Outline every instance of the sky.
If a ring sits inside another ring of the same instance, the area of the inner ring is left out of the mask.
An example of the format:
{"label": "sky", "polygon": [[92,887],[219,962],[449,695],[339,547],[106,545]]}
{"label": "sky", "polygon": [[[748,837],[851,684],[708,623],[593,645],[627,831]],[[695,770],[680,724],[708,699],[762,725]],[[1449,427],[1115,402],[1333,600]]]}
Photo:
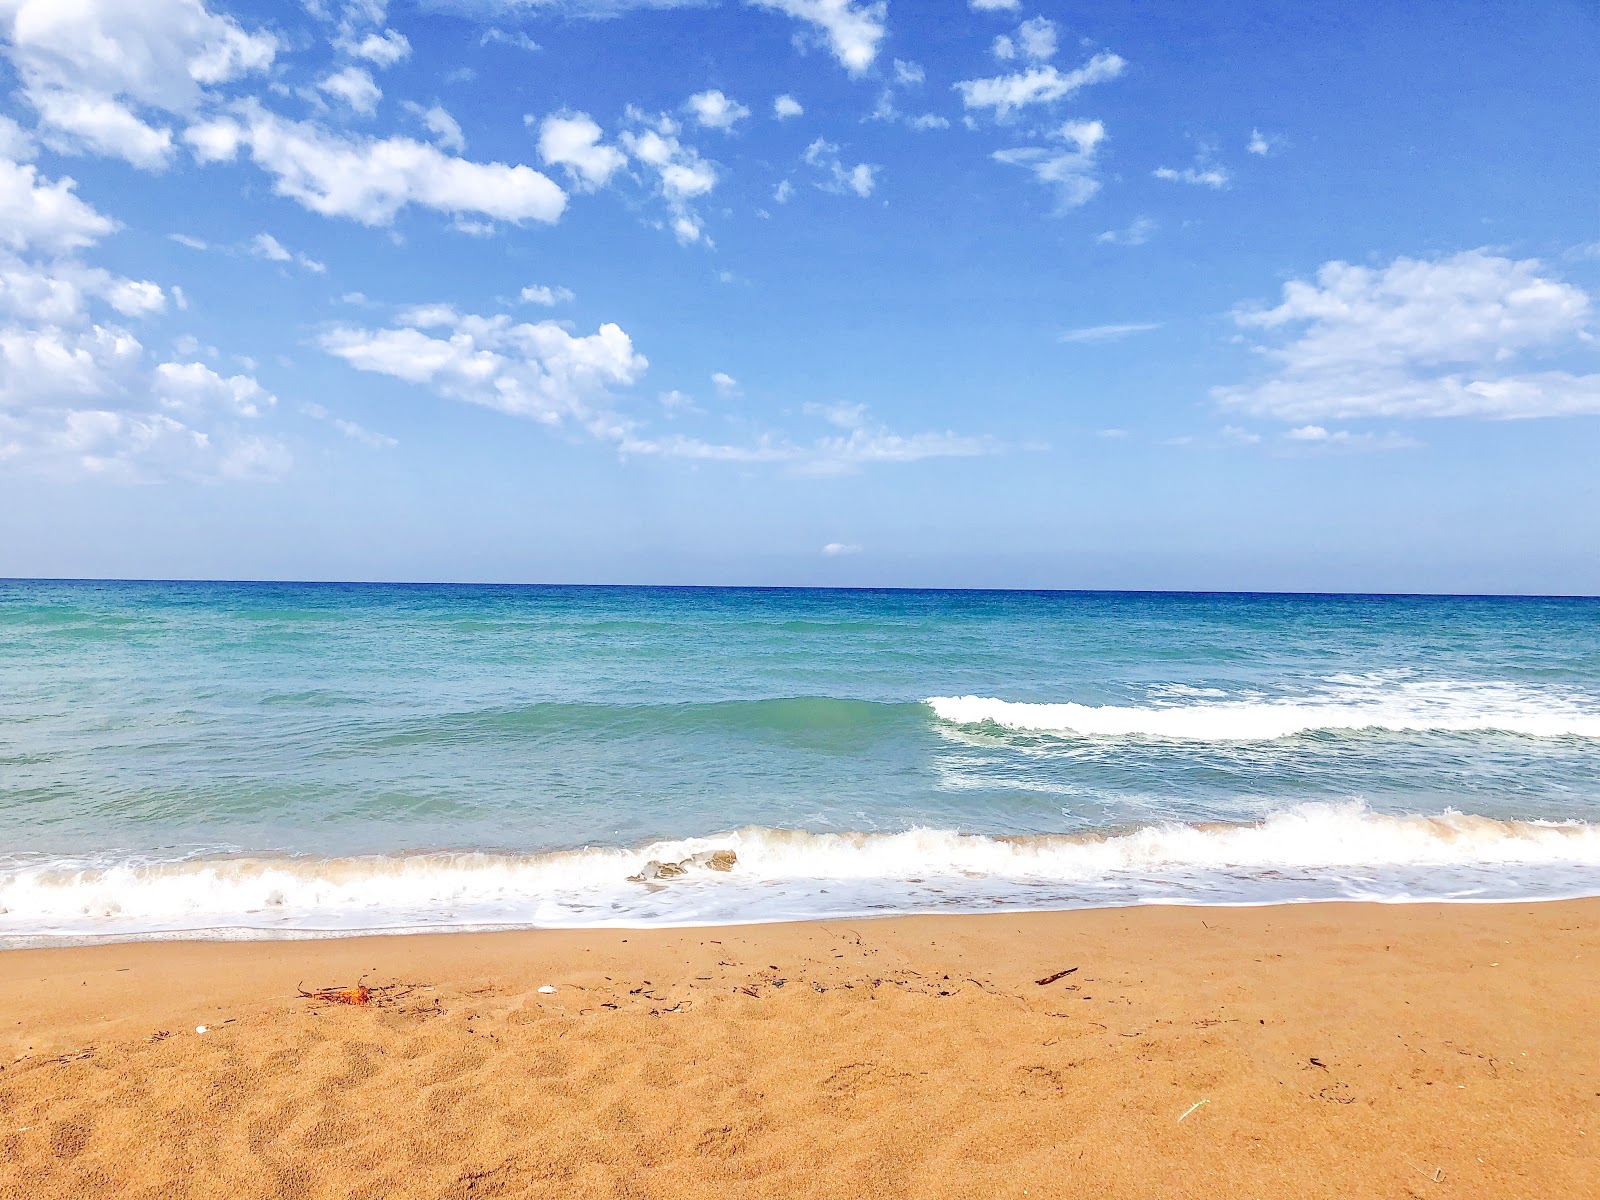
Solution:
{"label": "sky", "polygon": [[0,0],[0,576],[1600,594],[1600,12],[1589,2],[1197,5],[1176,0],[702,0]]}

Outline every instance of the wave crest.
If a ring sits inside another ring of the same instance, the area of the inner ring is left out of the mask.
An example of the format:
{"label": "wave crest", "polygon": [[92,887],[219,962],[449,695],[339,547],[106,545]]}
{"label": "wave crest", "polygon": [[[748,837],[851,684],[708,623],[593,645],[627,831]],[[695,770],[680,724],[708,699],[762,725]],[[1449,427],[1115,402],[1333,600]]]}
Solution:
{"label": "wave crest", "polygon": [[1388,816],[1346,804],[1301,806],[1250,824],[1158,824],[1112,834],[991,836],[927,828],[895,833],[821,833],[753,827],[709,837],[664,841],[633,849],[586,849],[537,855],[444,853],[338,858],[233,858],[172,862],[32,863],[0,868],[0,941],[42,937],[198,933],[268,936],[450,927],[708,924],[892,912],[1081,907],[1154,902],[1235,903],[1329,899],[1524,899],[1600,893],[1600,825],[1502,821],[1470,815]]}
{"label": "wave crest", "polygon": [[1586,703],[1503,684],[1413,683],[1393,687],[1345,686],[1322,696],[1276,700],[1227,700],[1142,706],[1096,706],[1071,703],[1020,703],[982,696],[932,697],[925,701],[939,719],[955,725],[993,725],[1021,731],[1103,737],[1137,737],[1201,741],[1271,740],[1310,733],[1371,730],[1417,733],[1502,732],[1532,737],[1600,739],[1600,711]]}

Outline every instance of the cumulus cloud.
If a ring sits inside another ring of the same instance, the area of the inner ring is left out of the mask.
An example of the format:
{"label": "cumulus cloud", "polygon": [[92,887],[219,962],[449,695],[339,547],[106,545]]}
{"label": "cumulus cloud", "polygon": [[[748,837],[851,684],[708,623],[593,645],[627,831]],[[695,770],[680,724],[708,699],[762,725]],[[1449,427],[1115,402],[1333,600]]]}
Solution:
{"label": "cumulus cloud", "polygon": [[204,364],[165,362],[157,366],[154,373],[154,393],[163,408],[189,416],[200,415],[214,408],[220,408],[244,417],[256,417],[277,402],[255,379],[245,375],[223,377]]}
{"label": "cumulus cloud", "polygon": [[774,115],[777,119],[782,120],[802,115],[804,113],[804,109],[800,102],[790,95],[784,94],[775,98],[773,106]]}
{"label": "cumulus cloud", "polygon": [[727,96],[720,90],[712,89],[695,94],[688,99],[685,106],[694,117],[697,124],[703,128],[711,128],[727,131],[732,129],[736,123],[750,115],[750,109]]}
{"label": "cumulus cloud", "polygon": [[725,398],[730,398],[738,396],[741,390],[737,380],[727,373],[718,371],[712,374],[711,380],[719,395]]}
{"label": "cumulus cloud", "polygon": [[1000,12],[1015,11],[1021,8],[1020,0],[969,0],[969,7],[975,11],[987,11]]}
{"label": "cumulus cloud", "polygon": [[318,90],[342,102],[354,111],[364,115],[373,115],[376,111],[377,105],[383,94],[368,71],[353,65],[328,75],[317,84]]}
{"label": "cumulus cloud", "polygon": [[852,194],[864,198],[871,194],[876,184],[876,174],[880,168],[875,164],[859,163],[847,168],[839,156],[840,146],[818,137],[804,152],[803,159],[815,172],[814,185],[823,191],[839,194]]}
{"label": "cumulus cloud", "polygon": [[257,165],[274,177],[274,190],[323,215],[347,217],[369,225],[387,225],[401,208],[414,204],[454,214],[481,216],[492,220],[556,222],[565,206],[565,193],[548,177],[524,165],[475,162],[445,154],[435,146],[404,137],[372,138],[337,135],[312,123],[285,120],[249,101],[238,106],[237,114],[192,125],[183,136],[201,162],[232,160],[243,147]]}
{"label": "cumulus cloud", "polygon": [[1114,53],[1104,52],[1094,55],[1085,65],[1065,73],[1051,65],[1034,66],[1024,71],[1001,76],[961,81],[953,85],[961,94],[965,107],[972,110],[991,109],[996,119],[1003,119],[1029,105],[1055,102],[1087,86],[1117,78],[1125,70],[1126,61]]}
{"label": "cumulus cloud", "polygon": [[1262,156],[1269,154],[1273,147],[1273,140],[1258,129],[1252,129],[1246,148],[1249,153]]}
{"label": "cumulus cloud", "polygon": [[115,223],[75,195],[75,183],[69,176],[47,182],[34,165],[0,158],[0,245],[15,251],[34,249],[60,254],[87,246],[115,229]]}
{"label": "cumulus cloud", "polygon": [[692,202],[711,193],[719,180],[715,167],[694,148],[679,140],[680,125],[665,114],[651,116],[631,106],[626,114],[635,127],[622,132],[621,140],[631,156],[655,173],[657,193],[668,209],[671,229],[680,243],[690,244],[704,239],[703,222]]}
{"label": "cumulus cloud", "polygon": [[570,179],[582,190],[591,191],[606,186],[614,173],[626,165],[628,156],[616,147],[602,144],[603,130],[588,114],[579,112],[557,114],[546,117],[540,126],[539,149],[542,161],[548,165],[559,165],[565,169]]}
{"label": "cumulus cloud", "polygon": [[380,33],[373,32],[359,38],[347,37],[336,43],[347,54],[373,63],[380,68],[387,68],[407,58],[412,49],[408,39],[397,31],[386,29]]}
{"label": "cumulus cloud", "polygon": [[644,373],[648,361],[634,351],[630,338],[615,324],[604,324],[593,334],[578,337],[556,322],[518,323],[508,317],[459,314],[446,306],[430,306],[400,314],[399,324],[379,330],[340,325],[322,335],[321,346],[355,368],[429,386],[443,396],[556,426],[569,426],[599,434],[613,425],[606,397],[609,387],[633,385]]}
{"label": "cumulus cloud", "polygon": [[1058,47],[1056,26],[1047,18],[1040,16],[1021,23],[1012,35],[998,35],[992,44],[991,52],[997,59],[1010,60],[1020,57],[1034,63],[1042,63],[1054,57]]}
{"label": "cumulus cloud", "polygon": [[560,303],[569,302],[575,299],[575,294],[566,287],[552,287],[548,285],[530,285],[521,289],[520,298],[522,302],[535,304],[545,307],[553,307]]}
{"label": "cumulus cloud", "polygon": [[41,126],[58,148],[124,158],[138,167],[155,170],[167,164],[174,149],[172,130],[162,123],[166,115],[186,116],[194,112],[211,89],[270,66],[278,48],[271,33],[247,31],[231,18],[211,13],[200,0],[140,0],[139,4],[110,0],[8,0],[0,9],[6,49],[22,82],[22,94],[39,115]]}
{"label": "cumulus cloud", "polygon": [[831,542],[822,547],[822,554],[829,557],[849,556],[861,553],[863,549],[862,545],[851,543]]}
{"label": "cumulus cloud", "polygon": [[[840,430],[807,443],[769,433],[744,443],[718,443],[680,434],[652,435],[640,420],[619,411],[617,391],[638,383],[649,364],[616,324],[602,324],[594,334],[578,336],[557,322],[518,323],[507,317],[463,314],[446,305],[427,305],[403,312],[386,329],[339,325],[322,334],[321,347],[356,368],[424,386],[447,399],[484,406],[608,445],[622,457],[652,457],[693,462],[776,465],[802,475],[838,474],[873,464],[996,453],[1001,447],[991,439],[945,432],[901,435],[872,420],[859,405],[815,411]],[[699,412],[690,398],[675,390],[660,397],[660,405],[673,415]],[[720,372],[712,381],[721,390],[737,384]]]}
{"label": "cumulus cloud", "polygon": [[32,167],[0,159],[0,470],[64,477],[88,475],[131,482],[178,476],[205,478],[273,474],[287,466],[287,455],[277,441],[247,432],[242,424],[271,407],[273,397],[248,376],[221,379],[199,364],[164,362],[152,366],[138,335],[121,321],[151,318],[167,309],[167,293],[153,281],[125,278],[81,261],[77,255],[115,225],[72,194],[70,181],[41,179]]}
{"label": "cumulus cloud", "polygon": [[1287,282],[1276,307],[1236,309],[1233,319],[1241,329],[1260,336],[1256,349],[1273,367],[1271,376],[1254,383],[1213,389],[1214,398],[1225,408],[1316,426],[1330,419],[1443,417],[1528,418],[1600,413],[1600,374],[1576,374],[1551,361],[1565,354],[1593,358],[1593,301],[1582,289],[1552,277],[1537,259],[1513,260],[1482,249],[1431,260],[1400,258],[1379,269],[1335,261],[1324,264],[1313,279]]}
{"label": "cumulus cloud", "polygon": [[1057,197],[1057,211],[1063,211],[1083,205],[1098,192],[1100,184],[1095,174],[1097,151],[1107,134],[1100,121],[1067,121],[1051,133],[1056,144],[1048,146],[1032,146],[1004,149],[993,153],[994,160],[1007,164],[1025,167],[1032,171],[1038,181],[1053,188]]}
{"label": "cumulus cloud", "polygon": [[865,2],[861,0],[745,0],[751,6],[779,11],[814,28],[826,41],[835,58],[852,74],[863,73],[875,60],[879,44],[885,35],[887,6],[884,0]]}

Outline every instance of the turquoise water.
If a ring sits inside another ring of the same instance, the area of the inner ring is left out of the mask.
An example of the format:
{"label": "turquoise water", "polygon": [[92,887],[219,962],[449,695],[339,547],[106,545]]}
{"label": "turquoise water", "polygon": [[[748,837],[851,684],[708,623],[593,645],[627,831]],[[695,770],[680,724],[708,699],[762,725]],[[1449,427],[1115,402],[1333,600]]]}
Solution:
{"label": "turquoise water", "polygon": [[1234,902],[1345,897],[1486,899],[1600,892],[1600,600],[533,587],[0,582],[0,938],[190,932],[233,936],[449,926],[698,922],[851,913],[1183,901]]}

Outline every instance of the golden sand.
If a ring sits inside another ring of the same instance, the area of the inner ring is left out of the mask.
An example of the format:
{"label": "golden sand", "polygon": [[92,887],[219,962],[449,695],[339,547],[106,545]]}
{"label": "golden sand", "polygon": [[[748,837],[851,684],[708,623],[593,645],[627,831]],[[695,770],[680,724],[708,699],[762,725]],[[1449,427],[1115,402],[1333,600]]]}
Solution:
{"label": "golden sand", "polygon": [[[0,1197],[867,1197],[1524,1198],[1600,1198],[1600,900],[1520,906],[1317,906],[931,917],[692,930],[461,934],[297,942],[141,944],[0,952]],[[299,993],[362,983],[374,989],[364,1006],[304,997]]]}

